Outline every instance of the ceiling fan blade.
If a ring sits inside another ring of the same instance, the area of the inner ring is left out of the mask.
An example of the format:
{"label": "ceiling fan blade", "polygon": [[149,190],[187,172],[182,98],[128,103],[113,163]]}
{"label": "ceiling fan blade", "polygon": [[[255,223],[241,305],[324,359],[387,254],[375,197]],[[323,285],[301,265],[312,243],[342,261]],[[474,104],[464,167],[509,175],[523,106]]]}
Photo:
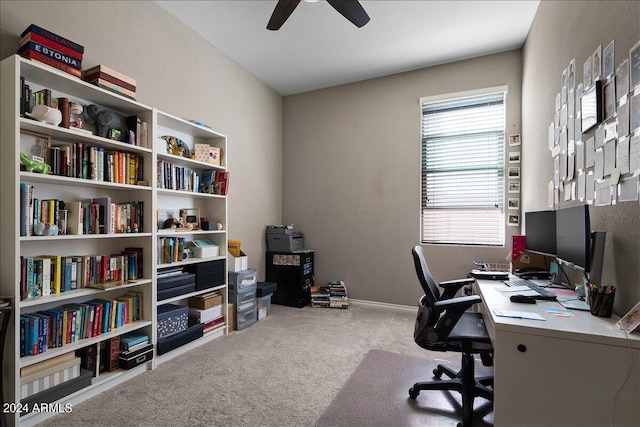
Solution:
{"label": "ceiling fan blade", "polygon": [[357,0],[327,0],[328,3],[336,10],[351,22],[358,27],[362,27],[369,22],[370,18],[366,12]]}
{"label": "ceiling fan blade", "polygon": [[298,5],[301,0],[279,0],[272,14],[267,26],[267,29],[272,30],[278,30],[284,23],[289,17]]}

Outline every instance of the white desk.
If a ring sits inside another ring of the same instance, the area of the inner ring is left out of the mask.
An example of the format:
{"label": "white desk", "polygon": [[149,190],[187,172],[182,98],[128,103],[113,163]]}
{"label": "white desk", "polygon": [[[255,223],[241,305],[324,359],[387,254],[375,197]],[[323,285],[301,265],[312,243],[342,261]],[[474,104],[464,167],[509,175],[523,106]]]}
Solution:
{"label": "white desk", "polygon": [[[586,311],[574,311],[575,317],[560,317],[544,311],[545,308],[564,308],[556,301],[540,301],[536,304],[512,303],[507,296],[496,289],[506,287],[502,282],[479,280],[474,287],[483,300],[480,308],[494,347],[494,423],[496,427],[527,426],[581,426],[621,426],[640,427],[640,333],[625,334],[615,326],[615,319],[595,317]],[[545,321],[500,317],[493,313],[494,309],[512,310],[539,313]]]}

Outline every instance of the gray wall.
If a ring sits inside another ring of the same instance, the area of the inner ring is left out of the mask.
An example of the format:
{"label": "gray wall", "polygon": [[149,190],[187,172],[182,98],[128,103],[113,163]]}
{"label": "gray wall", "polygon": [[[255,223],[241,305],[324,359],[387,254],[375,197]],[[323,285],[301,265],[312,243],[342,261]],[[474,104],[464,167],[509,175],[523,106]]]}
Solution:
{"label": "gray wall", "polygon": [[[583,64],[600,44],[603,50],[611,40],[615,40],[615,68],[629,55],[629,49],[640,40],[640,2],[596,1],[542,1],[523,50],[524,56],[522,99],[522,134],[523,138],[522,161],[522,206],[525,211],[546,209],[547,185],[553,177],[552,159],[547,147],[547,130],[554,117],[555,96],[560,90],[560,75],[574,57],[576,59],[576,82],[582,81]],[[618,288],[614,308],[617,313],[623,314],[640,300],[640,204],[635,201],[608,207],[590,207],[592,230],[607,231],[607,239],[603,277],[603,284],[614,285]],[[561,202],[561,207],[579,204],[575,202]]]}
{"label": "gray wall", "polygon": [[4,1],[0,3],[0,59],[15,54],[20,33],[30,24],[34,23],[85,46],[83,69],[102,64],[137,79],[137,101],[180,117],[202,121],[228,137],[228,168],[230,172],[228,238],[242,240],[251,267],[257,267],[264,275],[264,226],[281,222],[282,118],[282,97],[153,2],[57,1]]}
{"label": "gray wall", "polygon": [[[323,283],[329,280],[345,280],[352,298],[414,306],[422,293],[416,277],[410,251],[413,246],[420,243],[420,97],[508,84],[507,107],[507,128],[510,133],[520,133],[521,75],[521,50],[509,52],[342,86],[285,97],[284,106],[283,219],[285,223],[293,223],[305,236],[306,246],[316,249],[316,283]],[[436,246],[427,245],[425,249],[430,268],[438,281],[466,277],[474,260],[503,261],[509,252],[510,242],[507,248]],[[518,228],[507,227],[511,233]]]}

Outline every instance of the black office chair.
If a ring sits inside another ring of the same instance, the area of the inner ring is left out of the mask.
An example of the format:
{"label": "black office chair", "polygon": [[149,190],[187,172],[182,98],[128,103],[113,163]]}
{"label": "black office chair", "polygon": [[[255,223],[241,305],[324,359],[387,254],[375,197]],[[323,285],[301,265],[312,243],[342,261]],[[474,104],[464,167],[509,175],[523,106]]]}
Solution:
{"label": "black office chair", "polygon": [[[468,427],[472,426],[474,398],[478,396],[493,401],[493,377],[475,377],[474,366],[474,354],[480,354],[484,366],[492,365],[493,348],[481,314],[465,311],[482,299],[478,295],[454,297],[463,286],[472,284],[474,279],[451,280],[438,284],[445,291],[441,294],[427,266],[422,247],[416,245],[412,250],[417,275],[425,293],[420,300],[414,332],[414,341],[424,349],[435,351],[449,351],[462,353],[461,371],[455,372],[442,364],[432,371],[436,381],[415,383],[409,390],[409,398],[416,399],[421,390],[454,390],[462,394],[462,421],[459,426]],[[440,380],[443,373],[451,380]]]}

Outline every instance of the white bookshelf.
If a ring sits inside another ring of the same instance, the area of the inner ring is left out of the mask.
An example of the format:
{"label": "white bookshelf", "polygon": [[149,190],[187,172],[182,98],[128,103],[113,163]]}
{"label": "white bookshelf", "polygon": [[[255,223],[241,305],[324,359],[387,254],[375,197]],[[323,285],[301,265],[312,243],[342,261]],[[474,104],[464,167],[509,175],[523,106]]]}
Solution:
{"label": "white bookshelf", "polygon": [[[0,153],[0,224],[0,295],[12,297],[14,307],[6,338],[3,362],[3,396],[5,402],[20,402],[20,369],[100,342],[133,331],[143,331],[150,336],[153,344],[157,343],[157,306],[171,302],[185,305],[189,297],[216,290],[223,294],[223,314],[227,314],[227,269],[224,265],[224,284],[158,302],[156,286],[157,273],[165,268],[226,259],[227,239],[227,197],[219,194],[207,194],[158,188],[157,161],[172,162],[198,171],[226,171],[227,141],[226,136],[93,85],[56,69],[14,55],[0,62],[0,141],[2,149]],[[20,356],[20,316],[72,303],[81,303],[94,299],[113,299],[130,291],[143,293],[142,319],[93,337],[82,339],[36,355]],[[82,201],[107,195],[115,202],[143,201],[143,229],[139,232],[88,235],[20,236],[20,183],[33,184],[35,197],[42,199],[58,199],[67,202]],[[48,255],[76,256],[118,253],[128,247],[138,247],[143,249],[143,277],[108,289],[81,288],[31,299],[21,299],[21,258]],[[143,159],[143,180],[137,184],[123,184],[71,177],[20,171],[21,131],[33,132],[50,137],[52,143],[81,143],[109,150],[131,153]],[[112,140],[84,132],[43,123],[20,116],[21,76],[33,91],[49,88],[53,98],[65,97],[82,105],[95,104],[125,116],[136,115],[148,123],[148,143],[140,146]],[[226,322],[204,337],[132,369],[97,374],[91,385],[62,399],[58,403],[79,403],[156,366],[161,362],[227,333]],[[158,264],[158,238],[179,235],[187,240],[208,239],[220,247],[218,257],[192,258],[168,264]],[[222,224],[222,230],[194,230],[182,233],[158,229],[158,208],[198,208],[201,216]],[[193,149],[195,143],[205,143],[221,148],[224,158],[220,166],[168,154],[160,138],[163,134],[178,137]],[[47,414],[23,415],[6,413],[9,426],[35,424],[46,418]]]}

